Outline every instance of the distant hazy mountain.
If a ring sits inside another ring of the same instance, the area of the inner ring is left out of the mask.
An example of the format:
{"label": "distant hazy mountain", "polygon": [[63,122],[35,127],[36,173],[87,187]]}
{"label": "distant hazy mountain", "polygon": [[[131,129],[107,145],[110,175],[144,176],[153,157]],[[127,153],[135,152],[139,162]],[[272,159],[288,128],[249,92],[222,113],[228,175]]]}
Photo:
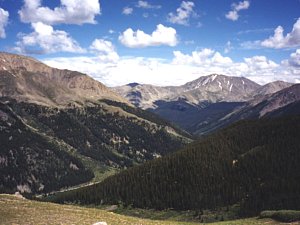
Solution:
{"label": "distant hazy mountain", "polygon": [[157,107],[155,103],[156,101],[163,100],[168,100],[170,101],[182,92],[184,91],[183,88],[174,86],[162,87],[151,85],[145,84],[131,83],[126,85],[112,88],[112,90],[113,90],[129,101],[134,105],[143,109],[155,108]]}
{"label": "distant hazy mountain", "polygon": [[204,76],[199,78],[182,86],[184,90],[180,97],[184,97],[188,101],[197,104],[204,101],[207,101],[211,103],[219,102],[223,101],[228,102],[240,102],[245,101],[251,99],[251,94],[255,90],[260,87],[260,85],[246,78],[242,77],[231,77],[223,75],[213,74],[214,75]]}
{"label": "distant hazy mountain", "polygon": [[276,81],[267,84],[260,87],[251,94],[255,97],[253,98],[255,98],[263,96],[270,94],[272,94],[288,87],[292,86],[293,84],[294,83],[289,83],[282,81]]}
{"label": "distant hazy mountain", "polygon": [[[217,74],[213,74],[208,76],[204,76],[180,86],[161,87],[149,85],[135,84],[131,84],[114,88],[122,96],[135,105],[142,108],[147,109],[176,124],[191,133],[196,134],[204,134],[209,133],[223,126],[222,123],[226,117],[241,110],[247,110],[263,101],[272,94],[291,86],[293,84],[280,81],[276,81],[262,86],[244,77],[233,77]],[[265,108],[262,114],[276,108],[275,104]]]}
{"label": "distant hazy mountain", "polygon": [[0,53],[0,138],[1,142],[0,155],[0,192],[13,192],[18,190],[32,193],[49,191],[91,180],[95,164],[99,168],[123,168],[144,162],[148,160],[162,156],[174,151],[190,141],[189,135],[149,112],[134,107],[123,98],[99,82],[86,75],[77,72],[66,70],[60,70],[49,67],[34,59],[22,56],[4,53]]}
{"label": "distant hazy mountain", "polygon": [[212,75],[200,77],[199,79],[189,82],[181,86],[173,86],[161,87],[150,85],[136,84],[130,84],[123,86],[112,88],[122,96],[137,106],[145,109],[150,108],[156,108],[157,106],[156,101],[160,101],[173,102],[181,99],[190,104],[198,104],[205,101],[212,103],[224,101],[229,102],[240,102],[251,99],[252,93],[260,87],[260,85],[244,77],[231,77],[223,75],[213,74]]}

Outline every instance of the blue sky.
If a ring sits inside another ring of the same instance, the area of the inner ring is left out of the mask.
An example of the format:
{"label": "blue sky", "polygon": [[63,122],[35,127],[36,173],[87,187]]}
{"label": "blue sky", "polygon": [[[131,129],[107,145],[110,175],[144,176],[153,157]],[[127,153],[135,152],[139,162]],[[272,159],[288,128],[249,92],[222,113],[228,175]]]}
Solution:
{"label": "blue sky", "polygon": [[235,76],[244,76],[262,84],[277,80],[283,80],[291,82],[300,82],[300,0],[244,0],[240,1],[224,0],[176,0],[166,1],[150,0],[146,1],[114,0],[28,0],[21,1],[0,0],[0,50],[32,56],[41,60],[51,66],[76,70],[86,73],[107,85],[114,86],[131,82],[150,83],[158,85],[178,85],[205,75],[213,73],[219,73]]}

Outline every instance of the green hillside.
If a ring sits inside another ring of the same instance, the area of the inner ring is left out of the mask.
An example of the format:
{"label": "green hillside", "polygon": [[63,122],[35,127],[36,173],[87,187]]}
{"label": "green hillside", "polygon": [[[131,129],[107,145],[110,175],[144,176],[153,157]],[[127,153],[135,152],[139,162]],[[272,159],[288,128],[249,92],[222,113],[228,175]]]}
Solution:
{"label": "green hillside", "polygon": [[264,209],[300,209],[300,117],[288,117],[290,118],[269,119],[250,121],[242,121],[216,133],[193,143],[177,153],[149,162],[137,167],[131,168],[116,175],[108,178],[101,183],[69,192],[58,194],[47,199],[57,202],[74,202],[82,204],[118,204],[130,205],[134,207],[162,209],[171,208],[179,210],[190,209],[202,210],[207,209],[212,209],[237,203],[241,205],[240,215],[254,215]]}
{"label": "green hillside", "polygon": [[110,101],[104,102],[88,102],[82,106],[56,107],[45,106],[29,103],[20,102],[7,98],[0,98],[0,136],[1,140],[0,157],[0,192],[12,193],[16,191],[34,193],[44,193],[87,182],[94,177],[94,181],[98,181],[120,169],[139,164],[151,159],[162,156],[177,150],[191,140],[186,133],[180,131],[151,113],[140,110],[123,104]]}
{"label": "green hillside", "polygon": [[42,192],[47,192],[58,189],[64,186],[74,185],[85,182],[93,178],[93,173],[84,167],[83,163],[72,155],[68,154],[66,149],[54,142],[49,141],[45,136],[41,135],[38,131],[24,123],[21,118],[16,115],[8,106],[0,103],[0,138],[1,142],[0,153],[0,192],[13,193],[16,191],[31,193]]}

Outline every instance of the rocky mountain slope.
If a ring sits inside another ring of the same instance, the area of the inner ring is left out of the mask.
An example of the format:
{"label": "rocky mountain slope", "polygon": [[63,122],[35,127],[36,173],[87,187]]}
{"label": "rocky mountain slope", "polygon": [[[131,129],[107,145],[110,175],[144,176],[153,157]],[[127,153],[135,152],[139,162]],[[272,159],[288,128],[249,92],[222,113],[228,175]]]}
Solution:
{"label": "rocky mountain slope", "polygon": [[198,104],[204,101],[212,103],[219,102],[243,102],[252,98],[251,93],[255,90],[260,87],[260,85],[246,78],[242,77],[232,77],[223,75],[213,74],[212,75],[200,77],[199,79],[189,82],[182,86],[184,88],[184,92],[178,97],[184,97],[186,100],[195,104]]}
{"label": "rocky mountain slope", "polygon": [[[93,176],[91,163],[107,168],[125,168],[172,152],[191,140],[188,134],[178,129],[151,113],[133,107],[124,99],[102,84],[83,74],[73,71],[53,69],[31,58],[11,54],[1,53],[0,78],[0,92],[1,114],[0,121],[2,125],[0,131],[1,142],[0,155],[1,191],[12,192],[17,190],[34,193],[45,192],[80,183],[90,180]],[[16,122],[10,122],[8,118],[14,118],[10,115],[15,115]],[[49,173],[49,182],[45,182],[46,177],[45,173]],[[39,188],[40,184],[44,188]]]}
{"label": "rocky mountain slope", "polygon": [[99,82],[84,74],[78,72],[67,70],[61,70],[50,67],[32,58],[18,55],[0,52],[0,96],[2,97],[7,96],[22,101],[52,106],[56,106],[60,105],[65,106],[69,104],[74,105],[82,104],[85,100],[92,101],[102,99],[109,99],[120,102],[128,102]]}
{"label": "rocky mountain slope", "polygon": [[226,115],[224,117],[220,117],[212,123],[204,125],[202,124],[195,124],[194,127],[195,133],[202,134],[208,133],[220,128],[228,125],[240,120],[249,119],[270,118],[282,116],[300,115],[300,84],[295,84],[291,86],[277,92],[259,97],[247,102],[243,105],[230,112]]}

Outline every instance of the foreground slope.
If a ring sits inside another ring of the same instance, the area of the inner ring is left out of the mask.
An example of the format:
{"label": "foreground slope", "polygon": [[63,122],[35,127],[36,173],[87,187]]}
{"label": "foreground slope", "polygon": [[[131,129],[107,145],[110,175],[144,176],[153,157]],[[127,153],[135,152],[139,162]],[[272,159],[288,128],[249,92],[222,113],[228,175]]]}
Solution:
{"label": "foreground slope", "polygon": [[171,221],[162,221],[142,219],[126,216],[124,216],[98,209],[72,206],[65,206],[49,203],[38,202],[21,199],[17,197],[9,195],[0,195],[0,220],[2,225],[15,224],[27,224],[29,225],[44,224],[85,225],[91,225],[98,222],[105,222],[109,225],[122,225],[126,224],[131,225],[136,225],[140,224],[149,225],[191,225],[196,223],[179,222]]}
{"label": "foreground slope", "polygon": [[184,150],[160,159],[152,161],[140,166],[129,169],[98,184],[55,196],[51,199],[57,202],[72,201],[84,204],[115,204],[120,202],[137,207],[163,209],[168,208],[181,209],[212,209],[216,207],[225,206],[237,203],[241,205],[241,214],[255,214],[264,209],[299,209],[300,195],[300,148],[300,116],[296,117],[239,122],[221,131],[188,145]]}
{"label": "foreground slope", "polygon": [[[49,203],[38,202],[20,199],[14,196],[6,195],[0,195],[0,220],[2,225],[15,224],[25,224],[30,225],[43,224],[90,225],[99,222],[105,222],[109,225],[122,225],[126,224],[131,225],[141,225],[139,224],[148,225],[188,225],[199,224],[201,223],[181,222],[171,221],[151,220],[135,218],[134,217],[124,216],[98,209],[92,208],[87,208],[65,205],[60,205]],[[213,225],[252,225],[266,223],[273,225],[278,223],[270,219],[261,219],[252,218],[240,220],[217,223],[210,223]]]}

